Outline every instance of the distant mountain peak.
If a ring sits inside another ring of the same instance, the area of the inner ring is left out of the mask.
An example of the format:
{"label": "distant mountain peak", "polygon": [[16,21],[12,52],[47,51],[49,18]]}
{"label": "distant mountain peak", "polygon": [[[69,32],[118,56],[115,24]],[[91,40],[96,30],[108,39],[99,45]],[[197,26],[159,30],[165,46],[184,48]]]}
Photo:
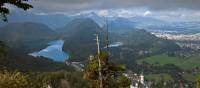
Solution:
{"label": "distant mountain peak", "polygon": [[88,17],[98,17],[100,16],[95,13],[95,12],[91,12],[89,13],[83,14],[83,16]]}
{"label": "distant mountain peak", "polygon": [[76,36],[75,34],[86,33],[86,34],[89,33],[95,33],[99,32],[101,28],[99,26],[95,21],[89,18],[78,18],[76,19],[75,19],[71,21],[67,24],[66,25],[66,26],[57,30],[58,33],[61,33],[59,34],[66,37],[67,36],[73,35]]}

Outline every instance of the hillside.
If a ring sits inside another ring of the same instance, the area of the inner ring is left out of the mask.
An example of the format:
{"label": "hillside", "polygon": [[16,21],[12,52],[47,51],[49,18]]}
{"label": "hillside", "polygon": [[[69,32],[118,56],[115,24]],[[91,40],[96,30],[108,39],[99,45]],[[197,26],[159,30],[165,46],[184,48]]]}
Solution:
{"label": "hillside", "polygon": [[9,47],[18,48],[23,47],[23,49],[28,48],[31,50],[38,47],[45,46],[43,45],[47,43],[46,42],[54,38],[55,36],[55,32],[47,26],[43,24],[30,22],[26,22],[22,23],[13,23],[7,24],[7,25],[0,28],[0,40],[6,43]]}
{"label": "hillside", "polygon": [[8,47],[2,42],[0,42],[0,70],[4,69],[4,68],[12,70],[28,71],[43,72],[53,71],[62,70],[73,70],[72,68],[68,66],[63,62],[55,62],[52,60],[42,57],[38,57],[36,58],[23,53],[22,51],[17,50],[13,50],[13,49]]}
{"label": "hillside", "polygon": [[[122,64],[126,64],[127,68],[130,69],[131,69],[137,72],[138,70],[140,73],[141,69],[134,68],[139,65],[137,64],[136,60],[151,56],[151,55],[155,55],[164,53],[168,55],[174,55],[179,51],[180,47],[175,43],[171,41],[162,39],[159,38],[144,30],[136,30],[125,34],[113,34],[114,36],[111,35],[112,42],[122,42],[123,44],[123,46],[112,48],[110,48],[111,53],[112,53],[111,57],[113,62],[121,63]],[[138,68],[140,68],[139,66]]]}
{"label": "hillside", "polygon": [[135,29],[136,23],[131,21],[128,19],[117,17],[116,18],[112,18],[111,20],[111,18],[106,20],[108,20],[108,27],[110,32],[120,32],[118,33],[123,32],[129,32],[134,30]]}
{"label": "hillside", "polygon": [[151,64],[160,66],[168,64],[173,64],[183,69],[189,70],[192,69],[198,68],[200,67],[199,62],[200,64],[199,59],[199,55],[194,55],[187,58],[175,57],[169,56],[165,54],[159,54],[161,55],[156,55],[146,58],[136,61],[140,64],[144,61]]}
{"label": "hillside", "polygon": [[99,26],[96,22],[89,18],[78,18],[76,19],[75,19],[66,24],[65,26],[56,30],[58,33],[65,37],[73,37],[78,34],[78,33],[83,35],[87,35],[88,36],[83,36],[81,37],[86,37],[90,36],[90,33],[97,33],[101,32],[100,28],[101,29]]}
{"label": "hillside", "polygon": [[60,29],[57,29],[58,33],[60,33],[60,34],[65,41],[64,47],[64,51],[68,52],[70,55],[72,60],[78,61],[82,61],[86,60],[87,57],[91,54],[95,53],[96,47],[95,35],[93,35],[98,33],[100,35],[100,39],[103,39],[104,35],[104,33],[100,27],[99,27],[97,23],[95,23],[92,19],[84,18],[82,19],[77,19],[73,20],[70,22],[64,27]]}

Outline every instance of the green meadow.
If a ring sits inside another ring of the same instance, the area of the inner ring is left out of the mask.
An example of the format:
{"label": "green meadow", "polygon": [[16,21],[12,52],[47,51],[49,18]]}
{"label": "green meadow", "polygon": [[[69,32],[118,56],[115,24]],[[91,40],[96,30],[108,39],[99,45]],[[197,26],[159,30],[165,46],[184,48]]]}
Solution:
{"label": "green meadow", "polygon": [[159,66],[169,64],[173,64],[181,68],[186,70],[189,69],[189,70],[197,67],[200,67],[200,57],[199,59],[200,55],[198,54],[199,55],[194,55],[190,57],[186,58],[174,57],[169,56],[165,54],[160,54],[162,55],[157,55],[142,59],[138,60],[137,61],[138,64],[141,64],[143,61],[148,63],[151,64]]}

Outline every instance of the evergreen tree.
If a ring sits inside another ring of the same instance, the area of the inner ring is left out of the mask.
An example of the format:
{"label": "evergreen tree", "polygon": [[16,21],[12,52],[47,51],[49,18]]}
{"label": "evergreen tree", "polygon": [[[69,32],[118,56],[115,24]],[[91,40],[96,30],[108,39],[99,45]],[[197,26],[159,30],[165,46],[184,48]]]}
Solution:
{"label": "evergreen tree", "polygon": [[6,64],[6,59],[5,59],[8,52],[8,48],[4,43],[0,41],[0,71]]}
{"label": "evergreen tree", "polygon": [[[126,77],[123,75],[123,73],[125,70],[125,66],[123,65],[118,65],[110,62],[109,60],[109,56],[107,52],[101,52],[99,56],[100,62],[101,62],[101,66],[102,80],[103,80],[102,84],[103,88],[126,88],[130,86],[130,80]],[[91,84],[92,84],[92,88],[100,88],[99,85],[100,87],[99,83],[100,84],[98,69],[99,67],[98,63],[99,63],[97,58],[98,58],[97,54],[87,65],[84,71],[84,79],[90,80]]]}

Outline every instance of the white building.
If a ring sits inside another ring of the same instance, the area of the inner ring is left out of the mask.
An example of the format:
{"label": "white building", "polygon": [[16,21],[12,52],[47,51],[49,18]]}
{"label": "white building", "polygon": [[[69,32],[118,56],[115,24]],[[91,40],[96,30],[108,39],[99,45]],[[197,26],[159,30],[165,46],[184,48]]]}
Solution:
{"label": "white building", "polygon": [[144,88],[148,88],[145,83],[144,80],[144,75],[142,74],[138,74],[131,72],[126,73],[128,74],[123,74],[131,80],[131,83],[130,88],[142,88],[140,87]]}

